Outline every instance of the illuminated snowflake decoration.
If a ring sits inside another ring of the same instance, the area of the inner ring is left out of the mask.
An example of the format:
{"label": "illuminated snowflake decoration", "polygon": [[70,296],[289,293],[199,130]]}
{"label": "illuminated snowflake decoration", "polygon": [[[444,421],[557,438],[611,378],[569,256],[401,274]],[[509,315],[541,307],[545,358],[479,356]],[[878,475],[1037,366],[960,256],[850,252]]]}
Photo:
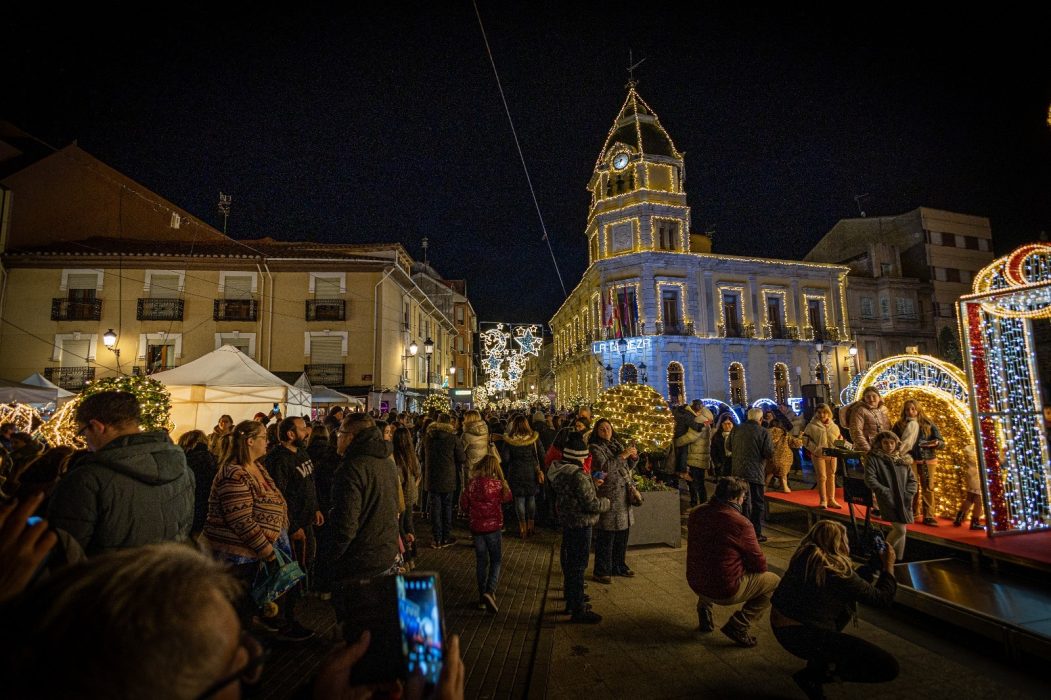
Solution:
{"label": "illuminated snowflake decoration", "polygon": [[[488,398],[499,392],[516,390],[524,374],[527,355],[538,356],[543,339],[540,333],[540,327],[536,324],[512,327],[506,324],[500,323],[496,327],[480,333],[482,352],[482,364],[487,377],[484,387]],[[511,339],[520,347],[516,350],[512,348]]]}
{"label": "illuminated snowflake decoration", "polygon": [[520,346],[522,355],[529,355],[538,356],[540,347],[542,346],[543,341],[542,337],[538,336],[539,328],[535,325],[529,326],[520,326],[515,329],[515,342]]}

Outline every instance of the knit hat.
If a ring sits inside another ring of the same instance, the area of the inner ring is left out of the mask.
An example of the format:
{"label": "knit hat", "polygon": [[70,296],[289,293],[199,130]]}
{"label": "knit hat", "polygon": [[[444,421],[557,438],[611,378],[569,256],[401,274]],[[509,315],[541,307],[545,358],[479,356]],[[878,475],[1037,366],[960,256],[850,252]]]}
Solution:
{"label": "knit hat", "polygon": [[590,453],[580,433],[575,432],[570,434],[562,451],[563,457],[568,460],[582,463]]}
{"label": "knit hat", "polygon": [[532,414],[531,420],[533,423],[538,422],[545,422],[545,416],[539,409]]}

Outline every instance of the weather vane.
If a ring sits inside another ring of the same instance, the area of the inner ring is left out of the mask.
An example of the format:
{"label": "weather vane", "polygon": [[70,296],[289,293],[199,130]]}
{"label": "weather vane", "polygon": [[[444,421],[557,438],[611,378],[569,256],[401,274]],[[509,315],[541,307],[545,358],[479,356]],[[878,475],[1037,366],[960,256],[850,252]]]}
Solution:
{"label": "weather vane", "polygon": [[227,223],[231,208],[232,199],[232,195],[227,195],[220,192],[219,195],[218,210],[220,215],[223,216],[223,233],[227,233]]}
{"label": "weather vane", "polygon": [[634,77],[634,70],[643,63],[647,59],[644,57],[636,62],[634,62],[632,49],[629,49],[629,65],[628,69],[629,75],[629,82],[628,87],[634,87],[637,83]]}

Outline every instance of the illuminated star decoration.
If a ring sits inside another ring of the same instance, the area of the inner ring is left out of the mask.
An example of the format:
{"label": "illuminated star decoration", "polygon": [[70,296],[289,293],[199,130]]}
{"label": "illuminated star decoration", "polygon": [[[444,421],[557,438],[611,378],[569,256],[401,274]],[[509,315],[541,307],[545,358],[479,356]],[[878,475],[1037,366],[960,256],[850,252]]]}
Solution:
{"label": "illuminated star decoration", "polygon": [[529,326],[520,326],[515,329],[515,341],[521,348],[522,355],[529,355],[538,356],[540,347],[543,341],[542,337],[537,337],[536,333],[540,330],[536,325]]}

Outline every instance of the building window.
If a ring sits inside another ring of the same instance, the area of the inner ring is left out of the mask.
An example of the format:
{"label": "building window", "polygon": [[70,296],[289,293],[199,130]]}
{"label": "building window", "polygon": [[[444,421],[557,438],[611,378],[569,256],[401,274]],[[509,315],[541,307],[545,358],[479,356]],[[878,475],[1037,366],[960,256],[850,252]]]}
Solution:
{"label": "building window", "polygon": [[945,281],[958,283],[961,282],[961,277],[960,270],[955,268],[945,268]]}
{"label": "building window", "polygon": [[991,249],[990,245],[992,243],[989,239],[982,238],[978,239],[978,249],[984,252],[989,252]]}
{"label": "building window", "polygon": [[779,405],[786,403],[789,393],[789,374],[787,365],[783,363],[775,363],[773,375],[774,391],[774,399]]}
{"label": "building window", "polygon": [[610,227],[609,235],[610,239],[610,252],[615,253],[627,252],[633,249],[634,227],[632,221],[627,221],[614,224]]}
{"label": "building window", "polygon": [[741,337],[742,333],[742,320],[738,294],[723,293],[723,314],[725,325],[725,337]]}
{"label": "building window", "polygon": [[860,300],[861,318],[870,320],[875,318],[874,301],[871,297],[862,297]]}
{"label": "building window", "polygon": [[677,249],[676,240],[678,232],[678,227],[676,222],[667,220],[657,220],[658,245],[659,249],[669,251]]}
{"label": "building window", "polygon": [[631,383],[637,383],[638,379],[637,367],[631,363],[626,363],[621,367],[620,374],[620,383],[624,384]]}
{"label": "building window", "polygon": [[881,276],[888,277],[892,275],[893,269],[893,265],[890,263],[880,263]]}
{"label": "building window", "polygon": [[864,345],[865,351],[865,360],[868,365],[870,365],[878,361],[879,357],[877,341],[871,340],[873,341],[865,341]]}
{"label": "building window", "polygon": [[669,404],[673,406],[680,405],[685,403],[684,379],[684,371],[681,364],[673,361],[668,366],[667,370],[668,392]]}
{"label": "building window", "polygon": [[766,297],[767,307],[767,320],[770,330],[770,337],[776,339],[785,338],[785,333],[783,321],[782,301],[780,296],[776,295],[771,295]]}
{"label": "building window", "polygon": [[808,320],[813,331],[815,341],[820,341],[824,340],[825,328],[823,308],[823,302],[819,299],[807,299],[807,306]]}
{"label": "building window", "polygon": [[881,295],[880,300],[880,305],[881,317],[886,320],[890,318],[890,305],[889,298]]}
{"label": "building window", "polygon": [[909,298],[903,298],[899,297],[895,299],[896,313],[899,319],[908,320],[916,320],[916,313],[913,299]]}
{"label": "building window", "polygon": [[249,357],[254,357],[256,333],[241,333],[236,331],[228,333],[215,333],[215,349],[218,349],[224,345],[231,345]]}
{"label": "building window", "polygon": [[598,246],[598,235],[591,235],[589,243],[590,257],[590,261],[594,262],[598,259],[599,255]]}
{"label": "building window", "polygon": [[455,321],[457,325],[464,325],[465,320],[464,307],[461,305],[457,305],[455,311]]}
{"label": "building window", "polygon": [[662,317],[665,332],[680,332],[682,321],[680,314],[680,307],[679,290],[675,288],[664,287],[661,291]]}
{"label": "building window", "polygon": [[965,248],[972,250],[979,250],[979,245],[978,238],[973,236],[964,236]]}
{"label": "building window", "polygon": [[731,405],[736,406],[742,406],[746,405],[747,398],[745,372],[743,365],[738,362],[733,362],[728,366],[729,390],[729,397]]}

